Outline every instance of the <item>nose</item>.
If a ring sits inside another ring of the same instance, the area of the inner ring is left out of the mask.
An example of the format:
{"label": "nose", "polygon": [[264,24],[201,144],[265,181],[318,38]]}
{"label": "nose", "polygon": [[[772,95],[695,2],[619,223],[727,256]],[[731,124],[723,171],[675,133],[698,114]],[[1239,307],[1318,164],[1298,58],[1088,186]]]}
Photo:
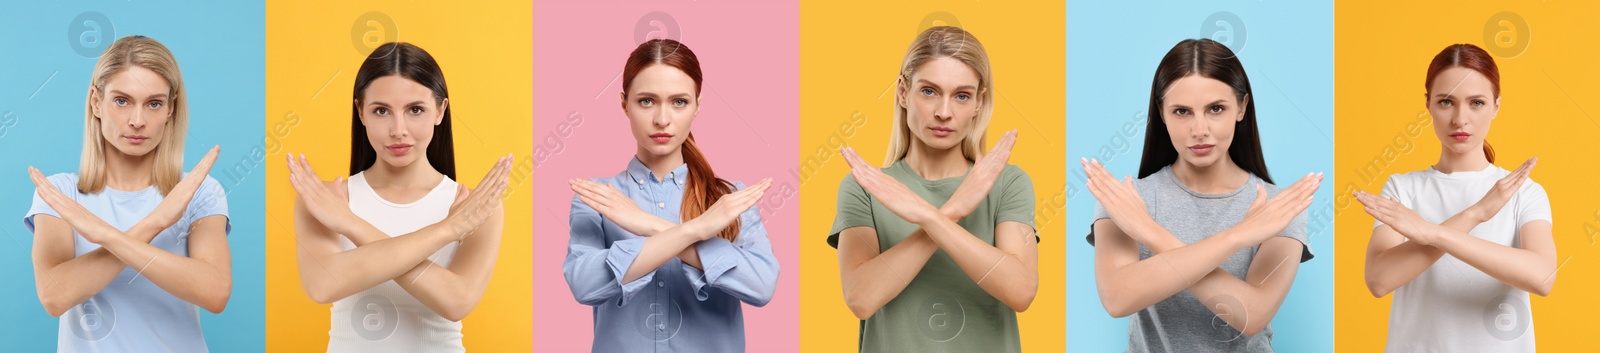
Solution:
{"label": "nose", "polygon": [[135,109],[135,111],[130,117],[127,122],[129,128],[137,130],[145,127],[147,123],[147,119],[142,115],[146,114],[145,109]]}
{"label": "nose", "polygon": [[668,109],[657,109],[651,121],[654,126],[658,128],[664,128],[668,127],[671,123],[671,118],[670,113]]}
{"label": "nose", "polygon": [[1204,117],[1192,118],[1194,122],[1194,126],[1191,132],[1192,137],[1199,139],[1210,137],[1212,133],[1211,130],[1211,125],[1215,123],[1211,119]]}
{"label": "nose", "polygon": [[950,96],[940,100],[940,103],[934,111],[934,117],[936,120],[945,121],[952,119],[954,115]]}
{"label": "nose", "polygon": [[395,121],[392,125],[394,126],[390,130],[390,136],[396,138],[405,137],[409,137],[409,132],[407,126],[403,120],[399,117],[395,117]]}
{"label": "nose", "polygon": [[1450,109],[1445,113],[1450,125],[1453,129],[1464,129],[1468,124],[1468,120],[1463,113],[1461,109]]}

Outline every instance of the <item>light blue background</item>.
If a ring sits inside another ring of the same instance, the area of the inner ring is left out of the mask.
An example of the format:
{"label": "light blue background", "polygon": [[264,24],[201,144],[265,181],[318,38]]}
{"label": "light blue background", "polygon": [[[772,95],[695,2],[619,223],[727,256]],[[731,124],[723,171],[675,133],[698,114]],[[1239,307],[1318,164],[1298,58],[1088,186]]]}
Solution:
{"label": "light blue background", "polygon": [[[1282,352],[1331,352],[1333,345],[1333,252],[1331,207],[1333,159],[1333,7],[1331,1],[1268,2],[1258,1],[1069,1],[1067,5],[1067,193],[1068,199],[1067,248],[1067,343],[1074,351],[1101,352],[1125,350],[1128,340],[1126,319],[1111,318],[1099,301],[1094,278],[1093,247],[1085,241],[1097,201],[1084,187],[1085,179],[1079,158],[1098,157],[1115,176],[1136,175],[1141,156],[1151,81],[1160,58],[1176,43],[1187,38],[1214,38],[1236,50],[1251,80],[1264,153],[1272,178],[1283,187],[1310,172],[1328,172],[1309,212],[1309,232],[1314,259],[1301,265],[1292,289],[1271,323],[1274,332],[1273,347]],[[1221,33],[1201,31],[1209,15],[1224,11],[1233,13],[1244,23],[1242,44],[1236,32],[1240,26],[1221,26]]]}
{"label": "light blue background", "polygon": [[185,171],[193,167],[212,145],[221,145],[221,155],[210,174],[226,188],[233,229],[229,240],[233,258],[233,293],[222,315],[199,310],[209,349],[216,352],[260,352],[264,346],[264,299],[263,176],[260,151],[264,140],[264,4],[260,1],[139,1],[12,2],[0,16],[0,102],[0,234],[0,318],[7,329],[0,332],[1,351],[55,352],[59,320],[45,313],[36,296],[31,259],[32,235],[22,226],[22,217],[30,205],[34,188],[25,173],[30,164],[48,174],[76,172],[82,143],[84,107],[89,77],[97,58],[81,56],[72,46],[79,36],[69,34],[69,26],[80,13],[92,11],[104,14],[112,24],[113,36],[103,36],[93,52],[98,54],[109,42],[125,35],[142,34],[163,42],[177,57],[190,97],[190,123],[186,143]]}

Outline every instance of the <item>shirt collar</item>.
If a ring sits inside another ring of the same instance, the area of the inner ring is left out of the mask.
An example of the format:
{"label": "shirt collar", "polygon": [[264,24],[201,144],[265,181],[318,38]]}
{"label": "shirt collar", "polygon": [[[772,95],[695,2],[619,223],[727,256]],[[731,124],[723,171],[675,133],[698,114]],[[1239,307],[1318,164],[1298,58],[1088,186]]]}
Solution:
{"label": "shirt collar", "polygon": [[[626,174],[638,185],[642,185],[648,182],[653,183],[660,183],[663,181],[657,181],[652,171],[640,161],[636,158],[631,158],[626,170]],[[687,164],[683,164],[669,172],[666,183],[681,188],[687,181]]]}

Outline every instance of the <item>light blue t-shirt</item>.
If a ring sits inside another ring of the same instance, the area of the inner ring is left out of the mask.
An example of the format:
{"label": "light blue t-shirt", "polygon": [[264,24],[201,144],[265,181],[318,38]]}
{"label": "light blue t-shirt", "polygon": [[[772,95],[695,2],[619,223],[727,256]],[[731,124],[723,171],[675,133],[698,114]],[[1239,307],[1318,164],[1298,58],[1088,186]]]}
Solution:
{"label": "light blue t-shirt", "polygon": [[[112,282],[91,298],[72,307],[59,318],[58,352],[207,352],[199,320],[197,307],[165,291],[145,277],[137,275],[137,269],[125,267]],[[121,191],[108,188],[92,195],[77,191],[78,175],[74,173],[61,173],[47,178],[56,188],[113,227],[125,231],[147,216],[164,198],[155,186],[137,191]],[[181,256],[188,256],[188,230],[193,221],[212,215],[228,215],[225,191],[216,180],[207,177],[196,192],[182,218],[171,227],[160,232],[149,244]],[[31,208],[24,218],[24,224],[30,232],[34,231],[34,216],[41,214],[59,217],[35,192]],[[74,232],[74,256],[81,256],[100,247]],[[231,221],[226,228],[231,233]]]}

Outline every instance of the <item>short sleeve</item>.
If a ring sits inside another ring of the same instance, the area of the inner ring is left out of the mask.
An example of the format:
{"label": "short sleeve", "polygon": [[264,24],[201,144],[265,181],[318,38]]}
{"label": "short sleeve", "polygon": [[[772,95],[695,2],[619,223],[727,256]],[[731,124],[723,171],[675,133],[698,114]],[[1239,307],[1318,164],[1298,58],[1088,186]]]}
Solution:
{"label": "short sleeve", "polygon": [[830,246],[837,249],[840,233],[847,229],[855,227],[875,227],[872,208],[872,201],[869,194],[858,183],[853,177],[846,175],[839,185],[836,206],[836,212],[835,221],[829,233],[827,241]]}
{"label": "short sleeve", "polygon": [[1014,165],[1007,165],[1002,172],[1002,180],[999,181],[1000,190],[995,218],[996,225],[1002,222],[1018,222],[1035,229],[1036,242],[1040,239],[1035,222],[1035,197],[1033,185],[1031,179],[1025,171]]}
{"label": "short sleeve", "polygon": [[[35,231],[35,223],[33,217],[36,215],[43,214],[58,218],[61,216],[55,210],[42,200],[36,189],[32,194],[32,203],[30,208],[24,216],[23,221],[25,227],[31,233]],[[46,179],[64,194],[75,199],[79,194],[76,184],[78,179],[75,174],[67,173],[61,173],[50,176]]]}
{"label": "short sleeve", "polygon": [[[1302,211],[1294,217],[1291,221],[1277,236],[1287,237],[1299,241],[1302,245],[1302,253],[1301,262],[1309,261],[1315,255],[1311,252],[1308,230],[1308,215],[1310,209]],[[1274,197],[1284,189],[1267,183],[1269,191],[1268,198]],[[1257,182],[1264,182],[1257,179]]]}
{"label": "short sleeve", "polygon": [[187,208],[183,220],[183,224],[188,224],[203,218],[214,215],[222,215],[226,220],[225,234],[231,234],[231,220],[229,220],[228,206],[226,198],[227,191],[219,183],[208,175],[196,191]]}
{"label": "short sleeve", "polygon": [[1520,230],[1522,226],[1531,221],[1542,220],[1549,222],[1553,225],[1553,219],[1548,196],[1545,189],[1541,185],[1530,180],[1519,190],[1515,198],[1516,226]]}

